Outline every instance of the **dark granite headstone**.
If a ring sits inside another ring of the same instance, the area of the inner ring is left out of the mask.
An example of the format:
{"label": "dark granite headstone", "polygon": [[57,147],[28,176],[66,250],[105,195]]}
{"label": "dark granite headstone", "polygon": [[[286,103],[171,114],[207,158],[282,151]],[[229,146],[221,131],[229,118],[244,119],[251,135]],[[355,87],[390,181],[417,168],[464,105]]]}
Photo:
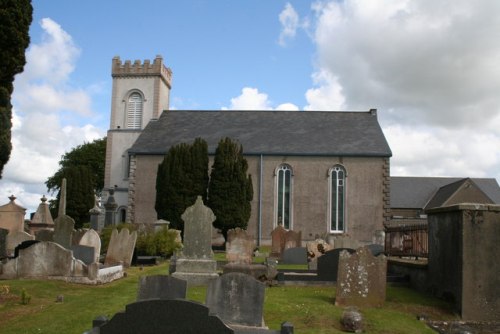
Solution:
{"label": "dark granite headstone", "polygon": [[282,262],[286,264],[307,264],[308,260],[307,255],[307,249],[304,247],[292,247],[294,248],[289,248],[284,250],[283,256],[282,258]]}
{"label": "dark granite headstone", "polygon": [[38,240],[28,240],[24,241],[17,246],[15,247],[14,252],[14,257],[18,257],[19,253],[20,250],[25,249],[39,242]]}
{"label": "dark granite headstone", "polygon": [[381,254],[384,254],[385,249],[383,248],[385,247],[379,244],[371,244],[366,246],[370,251],[373,256],[377,256]]}
{"label": "dark granite headstone", "polygon": [[166,275],[154,275],[152,276],[144,276],[140,277],[137,301],[151,299],[186,299],[187,281]]}
{"label": "dark granite headstone", "polygon": [[320,257],[318,258],[317,271],[318,280],[323,281],[337,281],[337,277],[340,252],[344,250],[348,251],[350,253],[354,253],[355,251],[354,249],[344,248],[339,248],[328,251]]}
{"label": "dark granite headstone", "polygon": [[9,232],[9,230],[1,228],[0,229],[0,259],[7,257],[7,235]]}
{"label": "dark granite headstone", "polygon": [[54,231],[54,241],[66,249],[70,249],[72,244],[72,237],[74,229],[75,221],[70,217],[66,215],[58,216],[54,222],[55,224]]}
{"label": "dark granite headstone", "polygon": [[225,323],[248,326],[262,327],[263,323],[263,309],[265,290],[265,285],[248,275],[240,273],[232,272],[221,276],[217,279],[210,282],[207,289],[206,304],[209,308],[211,313],[219,316]]}
{"label": "dark granite headstone", "polygon": [[100,334],[156,334],[160,333],[183,334],[217,334],[234,333],[234,331],[223,323],[221,319],[216,316],[210,315],[208,307],[196,302],[184,300],[151,299],[132,303],[127,305],[125,311],[115,314],[111,320],[100,326]]}
{"label": "dark granite headstone", "polygon": [[78,245],[74,245],[70,247],[73,252],[73,257],[76,259],[80,260],[87,265],[94,262],[96,257],[95,254],[95,248],[90,246]]}

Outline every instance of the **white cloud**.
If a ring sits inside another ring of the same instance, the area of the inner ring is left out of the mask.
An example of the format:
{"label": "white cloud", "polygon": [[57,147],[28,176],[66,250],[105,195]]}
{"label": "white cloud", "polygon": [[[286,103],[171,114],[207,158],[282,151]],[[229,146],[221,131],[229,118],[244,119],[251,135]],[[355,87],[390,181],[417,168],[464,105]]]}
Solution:
{"label": "white cloud", "polygon": [[392,175],[455,176],[480,176],[500,178],[500,95],[497,90],[500,85],[500,34],[500,2],[484,0],[472,2],[465,0],[408,0],[396,1],[374,0],[354,0],[350,1],[316,1],[312,7],[314,14],[312,37],[317,49],[316,70],[312,77],[314,86],[306,92],[307,110],[320,109],[358,110],[379,109],[379,117],[393,152],[391,165]]}
{"label": "white cloud", "polygon": [[282,29],[280,33],[279,39],[279,43],[282,47],[286,45],[287,40],[292,39],[295,37],[297,29],[300,27],[300,22],[299,17],[293,6],[289,3],[286,3],[285,7],[279,15],[279,20],[282,26]]}
{"label": "white cloud", "polygon": [[33,212],[39,204],[41,196],[48,193],[44,182],[59,168],[58,164],[62,155],[78,145],[105,136],[105,131],[89,124],[86,118],[92,116],[91,101],[92,86],[89,90],[70,86],[71,76],[80,51],[73,42],[72,37],[63,30],[60,25],[47,18],[40,21],[43,32],[40,44],[33,41],[36,39],[32,35],[32,44],[27,51],[27,63],[22,73],[17,76],[14,83],[12,140],[13,148],[10,159],[4,169],[3,177],[0,181],[0,197],[7,199],[13,193],[17,198],[16,202],[28,209],[27,213]]}
{"label": "white cloud", "polygon": [[298,110],[297,106],[291,103],[284,103],[279,105],[275,108],[272,107],[272,103],[269,99],[268,95],[264,93],[259,92],[257,88],[245,87],[242,90],[241,94],[237,97],[231,99],[231,106],[228,108],[223,108],[221,109],[242,110]]}

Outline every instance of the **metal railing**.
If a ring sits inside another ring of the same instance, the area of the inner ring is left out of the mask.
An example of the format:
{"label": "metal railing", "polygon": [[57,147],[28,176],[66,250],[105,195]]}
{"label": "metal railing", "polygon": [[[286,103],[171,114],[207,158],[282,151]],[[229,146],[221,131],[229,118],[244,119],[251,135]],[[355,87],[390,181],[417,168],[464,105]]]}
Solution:
{"label": "metal railing", "polygon": [[428,258],[428,227],[427,223],[408,224],[404,224],[400,223],[385,227],[385,253],[387,256],[414,257],[418,258],[421,257]]}

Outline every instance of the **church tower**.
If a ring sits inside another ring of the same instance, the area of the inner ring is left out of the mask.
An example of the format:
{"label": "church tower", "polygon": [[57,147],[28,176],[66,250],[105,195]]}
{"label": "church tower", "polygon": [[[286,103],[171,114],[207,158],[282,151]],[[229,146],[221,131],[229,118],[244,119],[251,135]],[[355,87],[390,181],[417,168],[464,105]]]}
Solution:
{"label": "church tower", "polygon": [[128,150],[136,140],[142,131],[151,120],[158,119],[163,110],[168,110],[172,76],[171,70],[165,66],[161,56],[156,56],[152,64],[148,59],[141,63],[138,59],[133,63],[127,59],[123,64],[119,57],[114,57],[112,61],[112,76],[113,80],[110,125],[107,135],[106,162],[105,167],[105,190],[114,189],[114,196],[117,206],[115,221],[117,223],[126,221],[127,211],[129,180],[129,157]]}

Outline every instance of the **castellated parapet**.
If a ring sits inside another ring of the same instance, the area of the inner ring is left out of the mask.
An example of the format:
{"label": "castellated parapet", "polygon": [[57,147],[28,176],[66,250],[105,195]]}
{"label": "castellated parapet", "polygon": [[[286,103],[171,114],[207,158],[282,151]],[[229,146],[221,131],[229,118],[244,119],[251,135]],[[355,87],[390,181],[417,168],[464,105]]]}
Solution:
{"label": "castellated parapet", "polygon": [[171,88],[172,73],[171,69],[166,67],[163,63],[163,59],[161,55],[157,55],[152,64],[149,60],[144,60],[144,64],[139,60],[135,60],[133,65],[130,60],[126,60],[123,64],[119,56],[115,56],[112,61],[112,78],[119,77],[144,76],[160,76],[165,83]]}

